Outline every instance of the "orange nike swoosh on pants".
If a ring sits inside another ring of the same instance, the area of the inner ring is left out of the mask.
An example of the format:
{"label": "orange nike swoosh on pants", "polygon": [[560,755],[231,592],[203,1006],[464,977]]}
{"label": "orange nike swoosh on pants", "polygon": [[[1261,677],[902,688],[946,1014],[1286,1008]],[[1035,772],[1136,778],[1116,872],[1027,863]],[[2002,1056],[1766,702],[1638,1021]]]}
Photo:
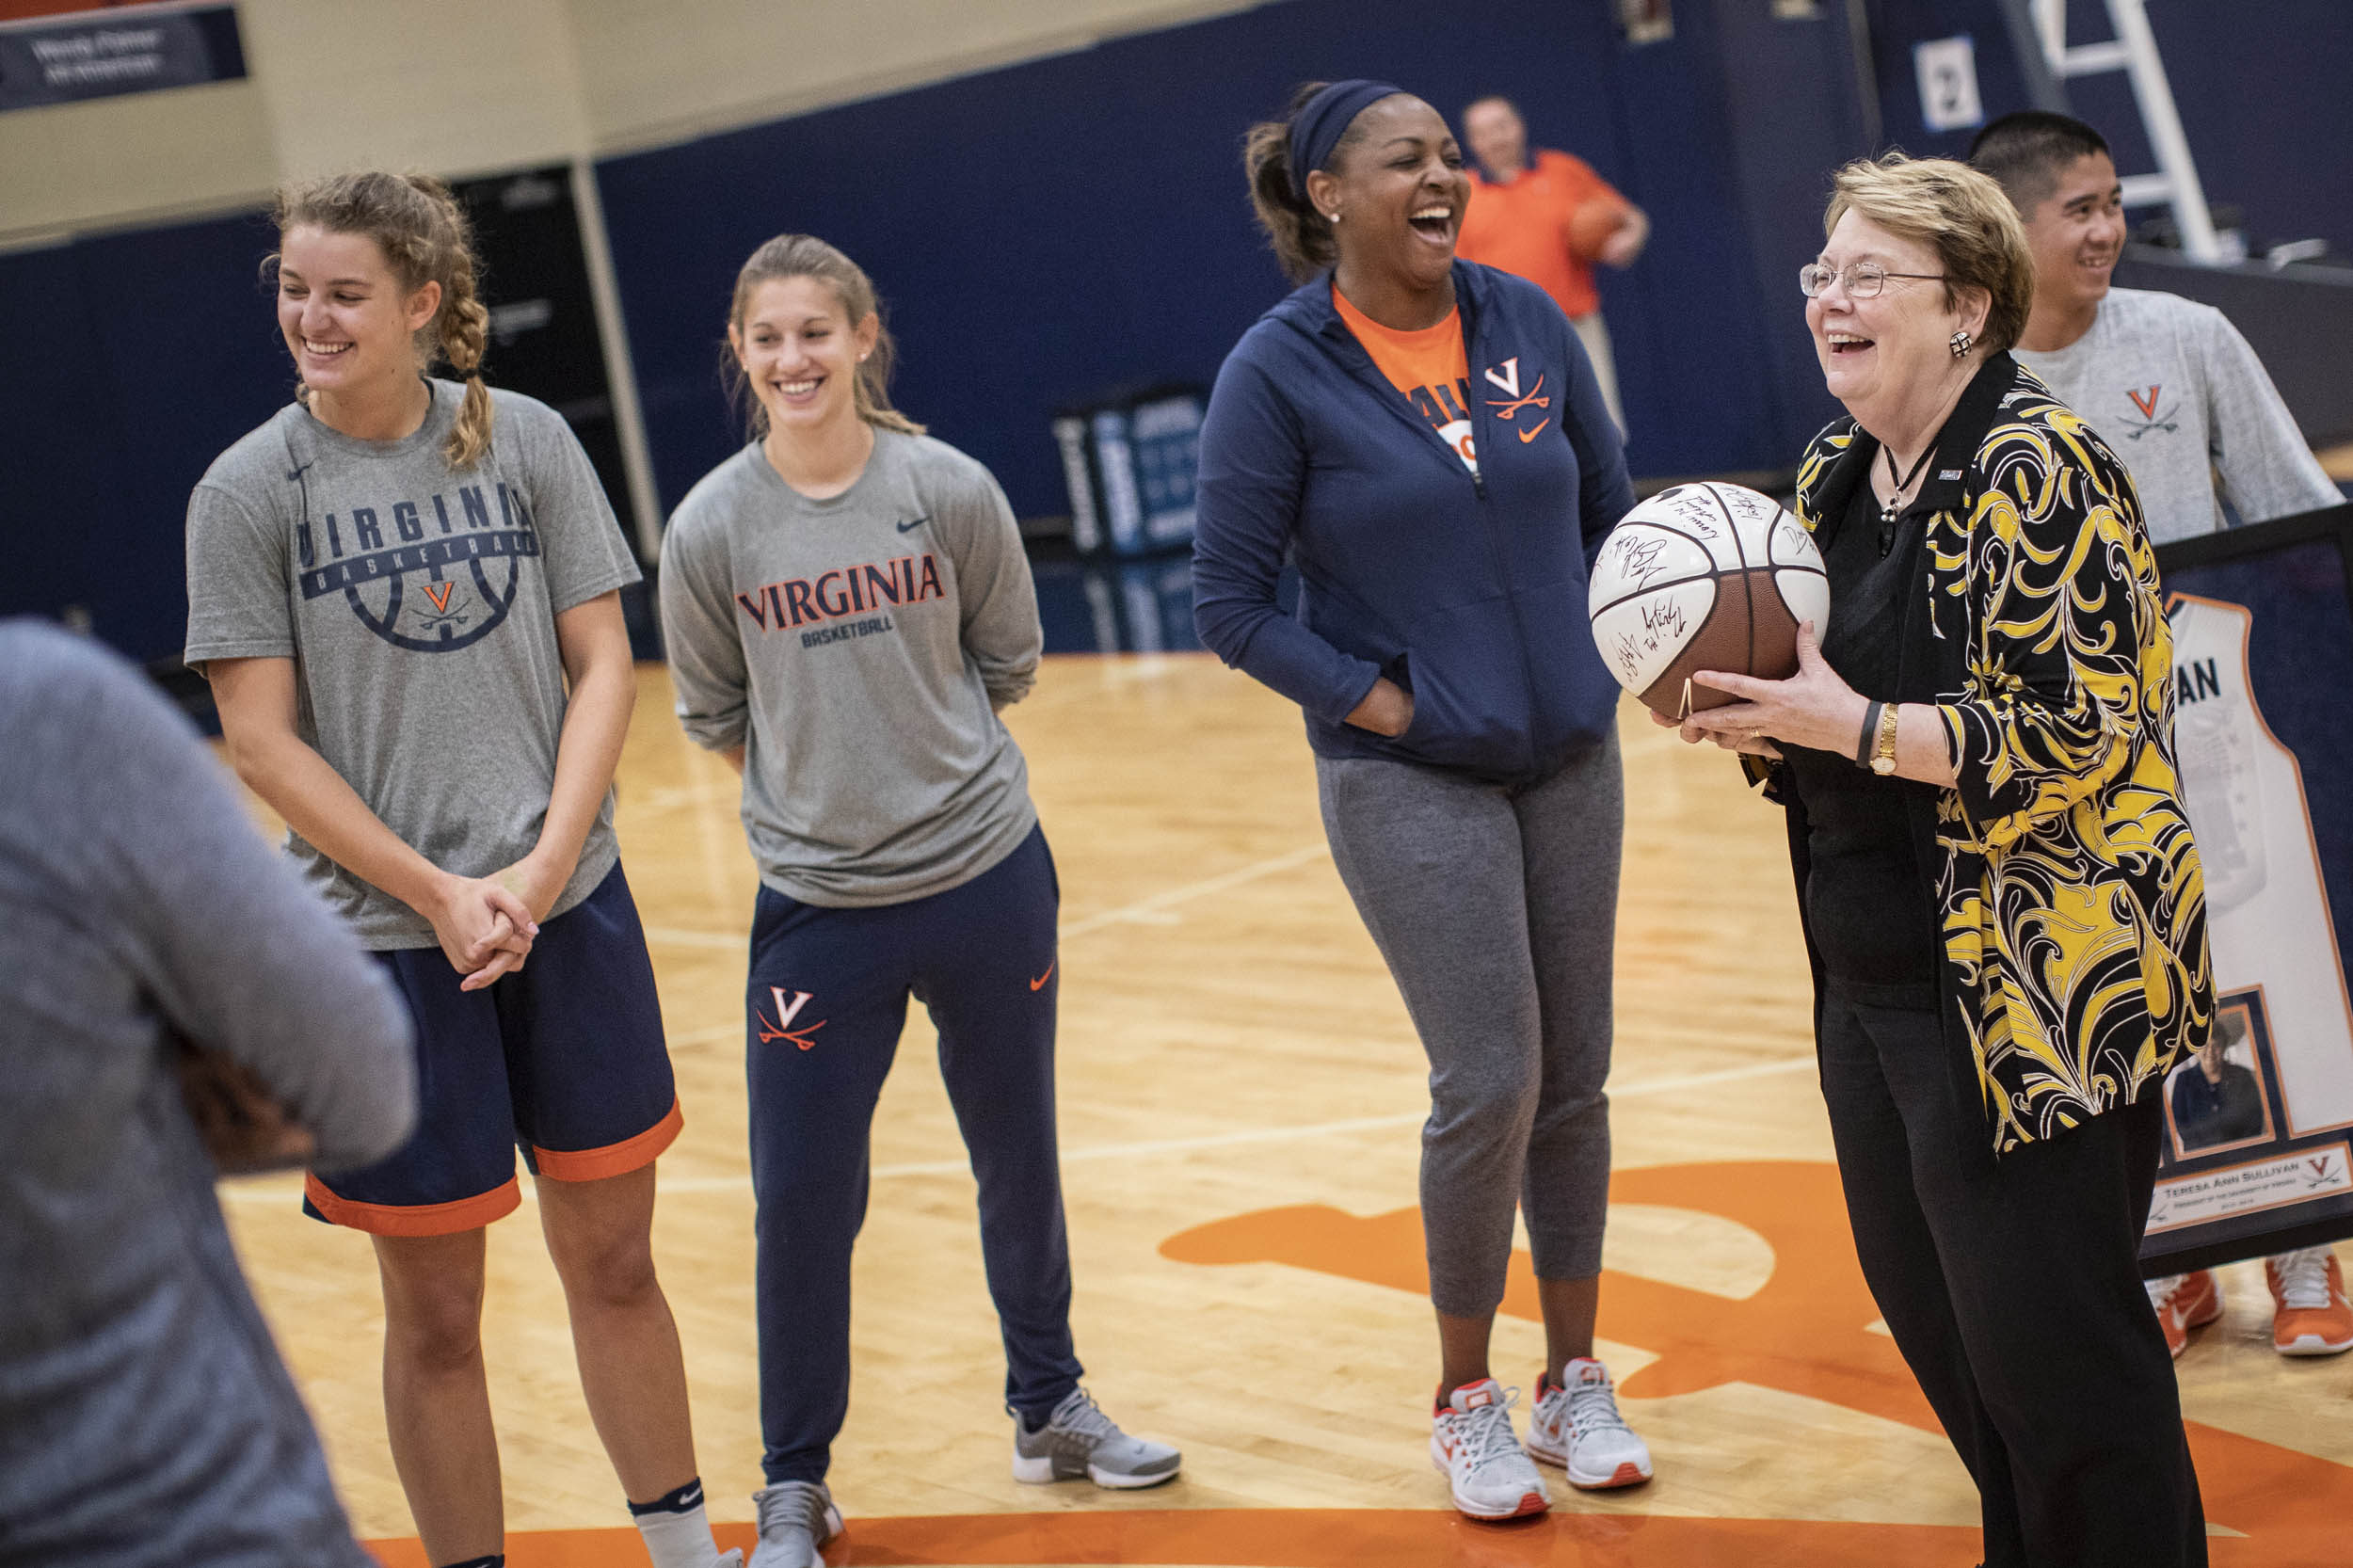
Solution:
{"label": "orange nike swoosh on pants", "polygon": [[1042,975],[1029,982],[1030,988],[1033,993],[1041,990],[1052,977],[1058,961],[1050,963],[1047,971]]}

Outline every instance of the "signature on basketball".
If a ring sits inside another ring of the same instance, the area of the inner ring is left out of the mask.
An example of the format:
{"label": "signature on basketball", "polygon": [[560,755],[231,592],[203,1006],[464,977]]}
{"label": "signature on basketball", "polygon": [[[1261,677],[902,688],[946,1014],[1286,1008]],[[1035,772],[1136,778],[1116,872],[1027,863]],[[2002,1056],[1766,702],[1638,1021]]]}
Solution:
{"label": "signature on basketball", "polygon": [[1610,539],[1608,550],[1618,557],[1615,566],[1623,576],[1633,581],[1633,586],[1638,591],[1647,588],[1653,577],[1671,568],[1670,565],[1657,561],[1669,543],[1665,538],[1648,539],[1626,534],[1618,534]]}
{"label": "signature on basketball", "polygon": [[1715,506],[1707,494],[1680,494],[1663,491],[1654,502],[1667,502],[1667,509],[1673,512],[1678,523],[1704,538],[1713,539],[1720,536],[1720,529],[1715,515]]}
{"label": "signature on basketball", "polygon": [[1640,678],[1649,657],[1663,646],[1672,646],[1681,642],[1688,624],[1684,609],[1679,603],[1669,601],[1640,606],[1641,629],[1617,633],[1609,650],[1625,673],[1622,683],[1631,687]]}

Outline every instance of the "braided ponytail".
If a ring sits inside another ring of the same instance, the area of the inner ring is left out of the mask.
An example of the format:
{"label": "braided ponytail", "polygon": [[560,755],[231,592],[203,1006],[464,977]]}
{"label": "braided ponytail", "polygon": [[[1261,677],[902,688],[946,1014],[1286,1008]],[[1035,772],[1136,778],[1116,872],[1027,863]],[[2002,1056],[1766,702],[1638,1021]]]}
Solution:
{"label": "braided ponytail", "polygon": [[[404,288],[412,294],[429,282],[439,283],[442,294],[436,314],[417,334],[418,357],[426,370],[442,361],[465,383],[463,401],[442,449],[445,459],[455,471],[473,467],[488,450],[492,433],[493,405],[480,372],[488,345],[489,313],[479,298],[470,220],[446,184],[429,175],[396,175],[374,171],[327,177],[280,188],[274,214],[280,234],[298,225],[312,225],[329,232],[363,234],[376,244]],[[308,388],[297,388],[297,399],[308,401]]]}

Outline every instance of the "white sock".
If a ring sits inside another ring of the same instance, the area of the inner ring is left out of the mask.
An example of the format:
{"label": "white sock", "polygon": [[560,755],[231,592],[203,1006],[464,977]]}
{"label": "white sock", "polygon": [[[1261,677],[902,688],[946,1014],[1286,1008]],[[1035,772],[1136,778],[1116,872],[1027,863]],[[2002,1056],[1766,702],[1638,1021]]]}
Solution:
{"label": "white sock", "polygon": [[629,1503],[630,1512],[643,1540],[654,1568],[715,1568],[721,1560],[707,1516],[702,1485],[698,1477],[650,1504]]}

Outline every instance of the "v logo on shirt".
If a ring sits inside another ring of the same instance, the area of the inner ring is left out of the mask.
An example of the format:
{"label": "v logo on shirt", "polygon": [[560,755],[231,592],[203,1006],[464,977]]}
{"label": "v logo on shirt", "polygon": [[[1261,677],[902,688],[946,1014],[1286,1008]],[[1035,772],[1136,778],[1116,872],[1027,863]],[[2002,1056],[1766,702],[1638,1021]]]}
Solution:
{"label": "v logo on shirt", "polygon": [[2148,388],[2145,395],[2137,391],[2128,390],[2127,395],[2138,409],[2144,419],[2153,421],[2156,419],[2156,409],[2162,386],[2153,385]]}

